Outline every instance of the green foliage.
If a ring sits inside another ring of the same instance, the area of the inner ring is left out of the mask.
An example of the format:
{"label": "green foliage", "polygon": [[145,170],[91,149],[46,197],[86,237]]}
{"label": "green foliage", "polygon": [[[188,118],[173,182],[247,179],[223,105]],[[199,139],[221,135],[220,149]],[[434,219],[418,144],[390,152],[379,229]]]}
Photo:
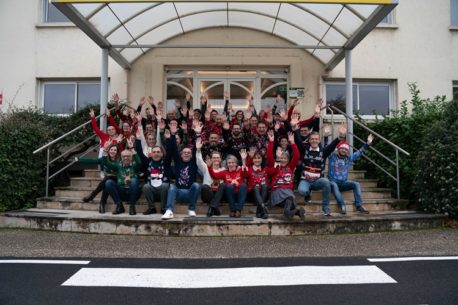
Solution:
{"label": "green foliage", "polygon": [[[45,191],[46,163],[46,150],[34,156],[33,151],[54,139],[55,139],[89,119],[88,108],[82,109],[77,113],[68,117],[61,117],[44,114],[36,109],[29,108],[27,109],[12,109],[7,113],[0,114],[0,140],[1,144],[0,157],[1,170],[0,177],[0,211],[20,209],[35,206],[36,198],[44,195]],[[53,146],[50,153],[52,159],[60,155],[64,148],[81,141],[89,136],[92,132],[90,125]],[[72,153],[61,158],[50,168],[51,174],[55,168],[60,168],[72,157]],[[81,149],[87,148],[95,142],[85,144]]]}
{"label": "green foliage", "polygon": [[423,145],[416,159],[416,166],[417,172],[414,181],[414,185],[413,189],[420,208],[425,211],[437,213],[446,213],[453,217],[458,217],[458,129],[458,100],[455,100],[446,105],[442,119],[437,121],[425,136]]}
{"label": "green foliage", "polygon": [[[403,101],[399,110],[393,112],[391,117],[385,117],[381,120],[371,123],[366,123],[369,127],[403,149],[410,153],[410,157],[399,152],[400,180],[401,197],[415,201],[416,197],[415,190],[412,186],[414,178],[417,174],[419,169],[416,162],[417,156],[425,145],[425,141],[429,140],[423,136],[430,133],[434,126],[435,122],[441,120],[444,114],[443,108],[447,103],[444,97],[437,97],[433,99],[422,99],[416,84],[409,84],[409,88],[412,95],[411,102]],[[388,176],[368,161],[362,158],[357,163],[355,167],[368,170],[368,176],[377,177],[381,186],[390,187],[396,194],[396,181]],[[396,152],[392,147],[380,140],[375,139],[373,147],[374,147],[394,161],[396,160]],[[377,162],[396,178],[396,167],[377,154],[372,152],[369,157]],[[368,133],[360,127],[355,126],[355,134],[361,138],[366,139]],[[409,112],[409,102],[411,107]]]}

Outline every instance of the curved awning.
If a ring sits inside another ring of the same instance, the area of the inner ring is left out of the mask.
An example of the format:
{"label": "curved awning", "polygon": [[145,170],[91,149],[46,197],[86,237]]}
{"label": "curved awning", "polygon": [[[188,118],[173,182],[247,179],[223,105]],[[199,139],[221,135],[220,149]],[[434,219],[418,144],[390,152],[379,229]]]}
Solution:
{"label": "curved awning", "polygon": [[[397,4],[397,0],[309,1],[212,1],[193,2],[189,1],[138,1],[120,0],[108,1],[86,0],[52,0],[54,5],[101,47],[109,49],[109,53],[123,68],[130,68],[132,62],[152,48],[293,48],[304,49],[324,64],[327,70],[333,69],[344,57],[344,51],[355,47]],[[215,27],[238,27],[254,29],[280,37],[292,43],[283,45],[232,45],[228,42],[210,45],[199,44],[187,45],[162,44],[172,38],[192,31]]]}

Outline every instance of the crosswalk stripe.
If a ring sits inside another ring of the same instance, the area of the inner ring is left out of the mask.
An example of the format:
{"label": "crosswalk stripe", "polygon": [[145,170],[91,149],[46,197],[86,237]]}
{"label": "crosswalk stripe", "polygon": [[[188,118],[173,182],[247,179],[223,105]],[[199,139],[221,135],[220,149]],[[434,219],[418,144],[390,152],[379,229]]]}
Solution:
{"label": "crosswalk stripe", "polygon": [[20,260],[16,259],[14,260],[0,260],[0,264],[63,264],[82,265],[86,265],[90,263],[90,261],[86,261],[68,260]]}
{"label": "crosswalk stripe", "polygon": [[434,257],[405,257],[385,258],[368,258],[369,263],[370,262],[395,262],[414,261],[425,261],[446,260],[458,260],[458,256],[442,256],[436,257],[432,256]]}
{"label": "crosswalk stripe", "polygon": [[210,288],[233,287],[268,286],[314,285],[323,284],[379,284],[398,283],[376,266],[365,265],[363,266],[308,266],[274,267],[234,268],[194,269],[167,269],[153,268],[149,269],[143,268],[82,268],[65,282],[61,286],[125,287],[166,288]]}

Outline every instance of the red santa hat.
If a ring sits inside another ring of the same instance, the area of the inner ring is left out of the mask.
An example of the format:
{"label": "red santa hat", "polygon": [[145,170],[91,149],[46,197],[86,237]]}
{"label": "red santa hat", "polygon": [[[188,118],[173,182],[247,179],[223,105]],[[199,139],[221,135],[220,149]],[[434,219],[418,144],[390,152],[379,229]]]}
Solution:
{"label": "red santa hat", "polygon": [[349,144],[349,143],[345,141],[341,141],[337,146],[337,149],[341,149],[342,148],[347,150],[348,152],[350,147]]}

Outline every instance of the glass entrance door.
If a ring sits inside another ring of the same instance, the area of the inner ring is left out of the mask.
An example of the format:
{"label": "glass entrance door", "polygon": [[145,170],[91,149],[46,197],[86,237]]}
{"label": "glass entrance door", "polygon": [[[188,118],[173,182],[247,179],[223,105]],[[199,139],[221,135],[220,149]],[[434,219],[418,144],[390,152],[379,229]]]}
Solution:
{"label": "glass entrance door", "polygon": [[212,106],[212,108],[221,113],[224,109],[225,97],[224,99],[225,92],[229,92],[230,101],[234,111],[240,110],[244,111],[248,109],[250,100],[254,93],[255,85],[255,78],[244,80],[230,79],[199,79],[199,87],[202,95],[206,95],[209,102]]}

